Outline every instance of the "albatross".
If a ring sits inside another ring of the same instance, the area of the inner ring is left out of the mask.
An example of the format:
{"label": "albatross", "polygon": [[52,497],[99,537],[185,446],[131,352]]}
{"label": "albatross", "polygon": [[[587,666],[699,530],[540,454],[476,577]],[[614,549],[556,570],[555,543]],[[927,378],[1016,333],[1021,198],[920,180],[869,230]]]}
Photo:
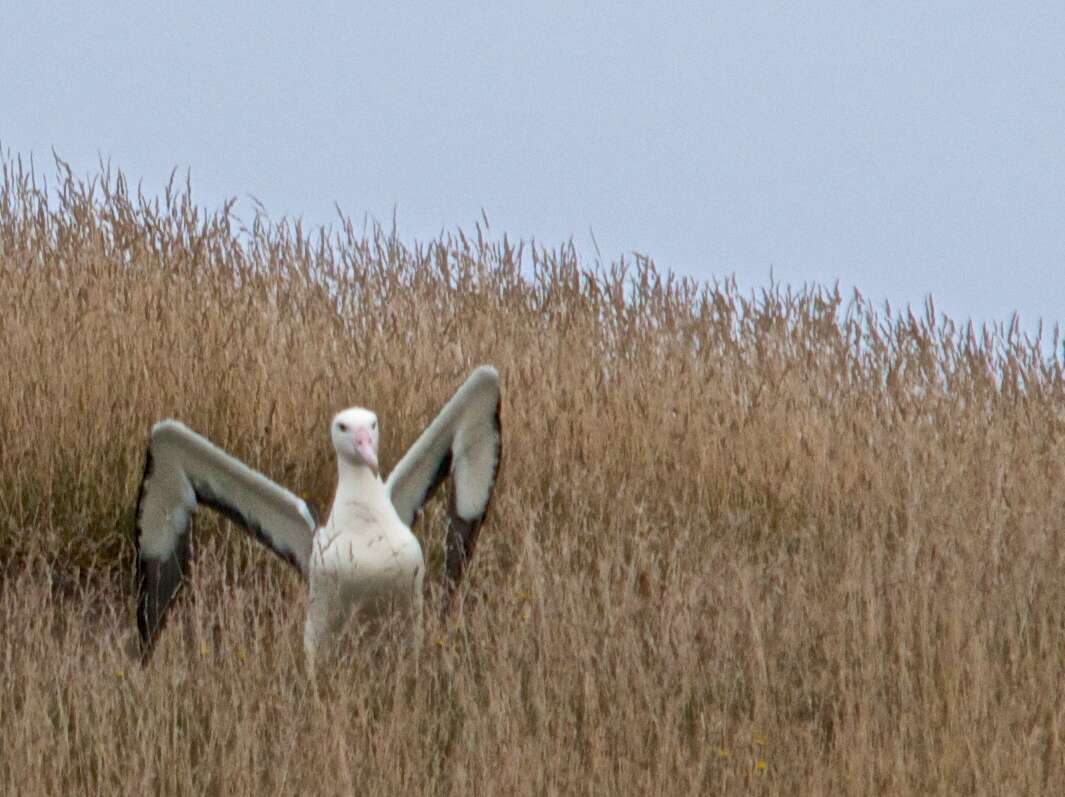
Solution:
{"label": "albatross", "polygon": [[450,476],[449,522],[445,542],[444,572],[449,598],[459,585],[470,560],[493,490],[501,454],[499,377],[493,366],[476,368],[383,481],[378,468],[379,421],[374,412],[357,406],[342,411],[333,418],[329,430],[336,457],[338,476],[334,501],[325,524],[319,524],[304,500],[232,456],[175,419],[162,420],[152,427],[135,515],[137,614],[142,662],[149,659],[172,602],[189,572],[191,516],[199,505],[213,509],[243,528],[309,580],[309,601],[304,634],[305,651],[312,665],[317,651],[339,634],[352,614],[372,617],[391,607],[420,612],[425,564],[422,548],[411,529],[428,498]]}

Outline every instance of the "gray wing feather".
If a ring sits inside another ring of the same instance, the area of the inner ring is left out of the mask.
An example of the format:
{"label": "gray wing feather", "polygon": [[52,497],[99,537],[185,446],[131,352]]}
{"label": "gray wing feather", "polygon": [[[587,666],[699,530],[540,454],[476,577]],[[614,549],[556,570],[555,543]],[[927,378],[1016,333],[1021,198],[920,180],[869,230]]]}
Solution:
{"label": "gray wing feather", "polygon": [[445,479],[450,476],[449,526],[446,542],[446,576],[451,588],[457,586],[471,557],[494,488],[501,455],[500,390],[498,373],[491,366],[481,366],[472,373],[403,457],[389,476],[385,485],[398,515],[408,526],[412,526],[425,503]]}
{"label": "gray wing feather", "polygon": [[198,504],[208,506],[248,530],[264,545],[305,574],[307,567],[316,523],[306,503],[178,422],[168,419],[153,426],[136,511],[135,541],[137,550],[138,627],[140,631],[143,657],[147,658],[162,627],[168,607],[187,576],[189,559],[189,521]]}

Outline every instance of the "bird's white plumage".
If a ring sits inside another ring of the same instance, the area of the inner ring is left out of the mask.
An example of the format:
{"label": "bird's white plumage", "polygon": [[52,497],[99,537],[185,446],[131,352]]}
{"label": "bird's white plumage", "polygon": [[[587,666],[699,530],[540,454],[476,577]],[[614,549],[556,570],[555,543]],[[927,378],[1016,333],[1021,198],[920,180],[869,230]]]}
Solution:
{"label": "bird's white plumage", "polygon": [[342,627],[353,612],[364,616],[397,607],[420,612],[425,565],[422,548],[410,528],[422,505],[443,478],[452,476],[453,494],[447,545],[447,574],[452,589],[461,578],[491,496],[499,460],[499,381],[495,368],[481,367],[474,371],[383,482],[377,472],[378,417],[361,407],[342,411],[333,420],[330,431],[337,458],[338,478],[336,495],[327,521],[318,528],[305,502],[176,421],[166,420],[153,427],[137,511],[139,605],[138,619],[145,657],[149,654],[172,598],[183,582],[188,556],[188,526],[191,513],[201,504],[212,507],[253,532],[257,538],[309,577],[310,598],[304,640],[309,658]]}
{"label": "bird's white plumage", "polygon": [[372,616],[386,609],[411,609],[420,612],[424,563],[422,549],[417,539],[396,513],[378,476],[366,467],[354,467],[340,457],[338,486],[330,517],[315,535],[310,568],[310,598],[305,634],[305,649],[312,659],[322,644],[342,627],[351,612]]}

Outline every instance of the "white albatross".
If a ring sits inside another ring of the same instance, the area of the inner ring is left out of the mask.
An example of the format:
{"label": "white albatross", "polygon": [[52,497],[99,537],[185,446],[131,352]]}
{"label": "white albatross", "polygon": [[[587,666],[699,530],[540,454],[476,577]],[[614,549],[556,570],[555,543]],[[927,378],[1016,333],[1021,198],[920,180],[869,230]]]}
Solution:
{"label": "white albatross", "polygon": [[472,553],[493,491],[501,450],[499,378],[494,367],[480,366],[470,375],[383,482],[377,472],[378,422],[374,412],[355,407],[335,415],[329,429],[337,457],[338,483],[327,522],[319,526],[305,502],[175,420],[163,420],[152,428],[135,516],[137,612],[142,661],[149,659],[170,605],[189,571],[189,519],[199,504],[215,510],[242,527],[308,578],[310,597],[304,637],[307,658],[313,663],[317,650],[340,631],[354,611],[369,617],[388,607],[420,611],[425,564],[421,546],[410,530],[420,511],[445,478],[451,477],[448,529],[445,546],[445,575],[449,593],[459,585]]}

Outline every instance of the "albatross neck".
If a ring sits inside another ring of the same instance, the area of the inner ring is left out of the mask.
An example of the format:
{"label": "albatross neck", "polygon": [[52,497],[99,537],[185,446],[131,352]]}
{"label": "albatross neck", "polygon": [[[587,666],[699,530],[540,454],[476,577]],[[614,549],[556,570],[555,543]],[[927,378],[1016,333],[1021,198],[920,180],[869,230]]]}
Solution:
{"label": "albatross neck", "polygon": [[377,474],[364,464],[337,458],[338,476],[337,489],[327,526],[334,530],[357,534],[373,532],[381,520],[394,513],[383,483]]}
{"label": "albatross neck", "polygon": [[343,457],[337,457],[338,474],[337,493],[337,499],[355,498],[365,501],[383,493],[383,484],[379,476],[369,467],[363,463],[353,463]]}

